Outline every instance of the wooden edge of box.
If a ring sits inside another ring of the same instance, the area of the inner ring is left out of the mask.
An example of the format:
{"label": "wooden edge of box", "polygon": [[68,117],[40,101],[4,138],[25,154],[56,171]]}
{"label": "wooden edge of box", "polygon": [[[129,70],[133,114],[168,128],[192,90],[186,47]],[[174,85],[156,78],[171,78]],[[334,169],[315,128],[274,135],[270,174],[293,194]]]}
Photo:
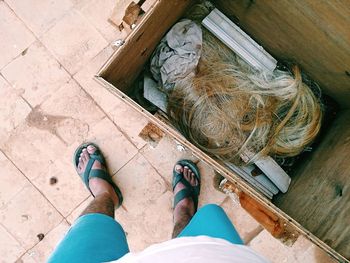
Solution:
{"label": "wooden edge of box", "polygon": [[140,113],[166,133],[171,135],[183,145],[192,151],[193,154],[212,167],[219,173],[227,179],[238,188],[240,189],[250,196],[257,200],[260,205],[277,216],[283,221],[287,228],[291,227],[318,246],[325,251],[331,256],[340,262],[349,262],[346,258],[341,255],[332,248],[322,241],[275,205],[265,197],[254,189],[247,183],[237,175],[228,169],[219,164],[219,163],[193,145],[182,135],[175,129],[164,123],[162,119],[154,116],[135,102],[125,94],[97,74],[94,79],[102,85],[115,96],[116,96]]}
{"label": "wooden edge of box", "polygon": [[[147,23],[149,19],[157,10],[157,6],[167,5],[171,6],[172,4],[176,5],[177,2],[181,3],[182,7],[188,5],[191,1],[192,0],[173,1],[170,3],[166,1],[162,1],[158,0],[158,1],[154,2],[148,10],[143,16],[139,24],[136,25],[133,29],[130,34],[128,34],[124,40],[124,44],[117,48],[118,52],[123,52],[125,48],[126,50],[128,47],[127,43],[131,41],[131,42],[136,40],[136,41],[143,35],[138,36],[137,37],[139,28],[143,28],[146,23],[147,25]],[[118,55],[117,56],[117,52],[114,52],[111,56],[106,62],[100,69],[97,73],[98,77],[106,74],[109,68]]]}

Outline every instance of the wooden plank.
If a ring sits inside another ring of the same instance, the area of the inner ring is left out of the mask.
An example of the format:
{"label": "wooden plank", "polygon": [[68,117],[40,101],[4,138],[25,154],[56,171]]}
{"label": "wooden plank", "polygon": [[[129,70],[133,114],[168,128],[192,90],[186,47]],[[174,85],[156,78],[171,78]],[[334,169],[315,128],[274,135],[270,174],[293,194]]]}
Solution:
{"label": "wooden plank", "polygon": [[332,97],[345,108],[350,107],[350,6],[349,1],[319,1],[315,0],[295,1],[284,0],[274,1],[263,0],[256,1],[239,0],[235,1],[217,0],[215,2],[218,8],[235,22],[248,34],[278,60],[287,60],[296,62],[313,79],[318,82],[324,91]]}
{"label": "wooden plank", "polygon": [[276,213],[268,209],[262,205],[249,195],[243,191],[239,190],[234,184],[225,179],[220,185],[220,188],[226,193],[234,193],[238,196],[241,206],[269,232],[273,236],[281,240],[285,244],[290,246],[296,241],[299,234],[289,223],[282,218]]}
{"label": "wooden plank", "polygon": [[131,0],[120,0],[116,2],[116,4],[113,9],[109,19],[110,22],[118,27],[119,30],[122,30],[123,28],[122,24],[124,15],[125,15],[125,11],[129,5],[134,1]]}
{"label": "wooden plank", "polygon": [[140,24],[135,28],[133,33],[130,34],[125,43],[118,51],[117,57],[115,55],[100,73],[98,74],[120,89],[125,92],[130,88],[132,83],[141,71],[144,65],[151,55],[156,46],[166,32],[179,18],[190,4],[192,0],[176,0],[172,1],[160,0],[145,16]]}
{"label": "wooden plank", "polygon": [[311,157],[311,159],[302,166],[294,178],[287,194],[280,196],[275,203],[283,210],[326,243],[348,259],[350,259],[350,171],[349,167],[350,147],[350,109],[340,113],[326,136]]}

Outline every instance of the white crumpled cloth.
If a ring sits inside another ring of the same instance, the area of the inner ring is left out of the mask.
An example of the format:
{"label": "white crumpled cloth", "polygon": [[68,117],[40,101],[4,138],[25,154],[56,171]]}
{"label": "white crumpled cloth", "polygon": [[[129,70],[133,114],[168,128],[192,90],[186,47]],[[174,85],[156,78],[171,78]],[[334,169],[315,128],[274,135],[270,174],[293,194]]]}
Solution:
{"label": "white crumpled cloth", "polygon": [[155,80],[167,91],[171,90],[174,86],[177,80],[182,79],[191,73],[195,72],[201,54],[202,44],[202,32],[201,27],[191,20],[185,19],[174,25],[171,29],[161,41],[152,55],[150,69]]}

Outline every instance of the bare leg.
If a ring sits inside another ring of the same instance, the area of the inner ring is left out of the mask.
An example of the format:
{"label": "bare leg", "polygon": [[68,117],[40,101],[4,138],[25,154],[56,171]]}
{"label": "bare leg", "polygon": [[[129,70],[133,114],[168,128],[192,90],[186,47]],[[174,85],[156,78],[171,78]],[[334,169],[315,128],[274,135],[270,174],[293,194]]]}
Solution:
{"label": "bare leg", "polygon": [[[177,237],[180,233],[186,226],[189,223],[195,212],[195,209],[194,204],[192,198],[185,198],[178,203],[174,209],[174,227],[172,236],[173,238]],[[184,177],[192,186],[196,186],[198,183],[197,179],[194,173],[186,166],[182,167],[181,165],[176,165],[175,168],[177,172],[183,173]],[[185,187],[181,182],[176,185],[176,186],[174,190],[174,195]]]}
{"label": "bare leg", "polygon": [[[119,202],[118,197],[115,192],[113,188],[109,183],[102,179],[98,178],[92,178],[89,182],[89,186],[91,190],[95,197],[83,212],[80,216],[92,213],[97,213],[104,214],[113,218],[114,218],[114,211],[115,207]],[[87,149],[83,149],[82,153],[79,159],[78,169],[78,173],[83,173],[90,158],[90,154],[93,154],[96,150],[95,146],[89,145]],[[105,170],[106,169],[99,161],[95,161],[91,169],[101,169]]]}
{"label": "bare leg", "polygon": [[85,214],[97,213],[104,214],[113,218],[114,218],[114,208],[115,206],[111,197],[106,194],[102,194],[100,195],[95,197],[85,209],[81,214],[80,216],[87,215]]}

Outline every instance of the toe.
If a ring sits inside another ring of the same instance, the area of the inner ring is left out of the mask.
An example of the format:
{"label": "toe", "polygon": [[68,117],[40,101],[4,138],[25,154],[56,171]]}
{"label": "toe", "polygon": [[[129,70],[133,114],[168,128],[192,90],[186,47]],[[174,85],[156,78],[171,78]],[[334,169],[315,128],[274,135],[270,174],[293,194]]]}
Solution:
{"label": "toe", "polygon": [[84,150],[86,151],[86,149],[84,149],[82,152],[81,157],[80,155],[81,161],[83,164],[87,162],[87,156],[88,155],[84,154]]}
{"label": "toe", "polygon": [[183,171],[184,176],[187,177],[188,175],[189,168],[186,166],[184,166]]}
{"label": "toe", "polygon": [[89,154],[86,148],[82,150],[83,155],[83,159],[84,157],[87,161],[90,157]]}
{"label": "toe", "polygon": [[176,172],[181,173],[183,172],[183,167],[179,164],[177,164],[177,166],[176,164],[174,168]]}
{"label": "toe", "polygon": [[87,147],[87,151],[90,155],[91,154],[95,153],[96,149],[96,147],[92,145],[88,145]]}
{"label": "toe", "polygon": [[188,173],[185,174],[184,172],[184,177],[189,183],[191,179],[190,177],[190,174]]}
{"label": "toe", "polygon": [[197,181],[196,177],[194,173],[191,173],[191,184],[192,186],[196,186],[197,185]]}

